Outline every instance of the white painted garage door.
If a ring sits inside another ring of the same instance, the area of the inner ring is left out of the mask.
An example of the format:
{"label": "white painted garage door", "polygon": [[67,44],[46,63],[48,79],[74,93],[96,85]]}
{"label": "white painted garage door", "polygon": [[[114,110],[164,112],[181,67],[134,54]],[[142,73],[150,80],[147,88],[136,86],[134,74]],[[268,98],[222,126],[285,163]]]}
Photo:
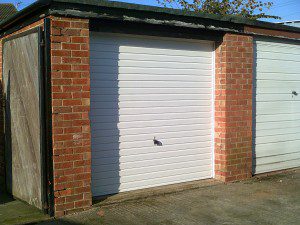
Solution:
{"label": "white painted garage door", "polygon": [[[98,196],[144,188],[207,178],[212,178],[212,123],[213,57],[213,43],[178,39],[171,39],[110,34],[91,33],[91,117],[92,139],[92,190],[94,196]],[[162,147],[154,145],[154,137],[163,143]]]}
{"label": "white painted garage door", "polygon": [[254,129],[255,138],[254,159],[254,174],[290,168],[300,166],[300,45],[293,43],[287,43],[271,41],[256,40],[256,95],[256,129]]}

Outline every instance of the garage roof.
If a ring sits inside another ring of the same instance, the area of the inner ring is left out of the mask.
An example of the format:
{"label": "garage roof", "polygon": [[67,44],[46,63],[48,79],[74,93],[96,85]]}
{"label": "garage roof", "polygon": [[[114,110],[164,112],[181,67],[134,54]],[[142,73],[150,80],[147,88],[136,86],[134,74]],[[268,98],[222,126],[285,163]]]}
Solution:
{"label": "garage roof", "polygon": [[26,17],[29,18],[37,15],[38,11],[42,12],[46,15],[70,16],[84,18],[97,18],[128,21],[177,26],[206,29],[239,32],[243,32],[243,26],[249,26],[267,29],[300,33],[300,28],[288,26],[280,24],[247,19],[239,16],[222,16],[203,13],[189,12],[177,9],[173,9],[158,7],[103,0],[40,0],[25,8],[9,18],[0,23],[0,34],[12,27]]}
{"label": "garage roof", "polygon": [[17,11],[16,7],[12,4],[8,3],[1,3],[0,6],[0,21],[1,21],[9,17],[17,12]]}

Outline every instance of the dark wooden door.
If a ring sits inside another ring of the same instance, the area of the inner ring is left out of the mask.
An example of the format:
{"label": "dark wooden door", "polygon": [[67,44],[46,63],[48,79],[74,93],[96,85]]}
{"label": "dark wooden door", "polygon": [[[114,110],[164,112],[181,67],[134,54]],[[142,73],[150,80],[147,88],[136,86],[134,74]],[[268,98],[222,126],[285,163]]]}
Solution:
{"label": "dark wooden door", "polygon": [[5,107],[5,131],[7,180],[7,186],[12,195],[33,205],[41,209],[43,208],[43,175],[42,168],[43,162],[42,149],[43,145],[42,118],[42,96],[41,51],[40,40],[41,42],[41,29],[36,29],[4,41],[3,46],[3,76],[4,92],[6,100]]}

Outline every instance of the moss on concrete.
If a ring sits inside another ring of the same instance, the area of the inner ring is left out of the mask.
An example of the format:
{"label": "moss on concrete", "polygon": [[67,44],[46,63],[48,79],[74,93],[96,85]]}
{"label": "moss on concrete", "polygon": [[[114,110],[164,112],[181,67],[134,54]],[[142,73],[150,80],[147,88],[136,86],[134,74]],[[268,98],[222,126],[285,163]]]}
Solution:
{"label": "moss on concrete", "polygon": [[49,219],[49,217],[41,212],[41,211],[32,206],[28,205],[28,204],[18,200],[13,199],[13,197],[7,193],[6,192],[2,182],[1,181],[0,190],[0,224],[3,225],[8,225],[25,224],[35,222],[40,222]]}

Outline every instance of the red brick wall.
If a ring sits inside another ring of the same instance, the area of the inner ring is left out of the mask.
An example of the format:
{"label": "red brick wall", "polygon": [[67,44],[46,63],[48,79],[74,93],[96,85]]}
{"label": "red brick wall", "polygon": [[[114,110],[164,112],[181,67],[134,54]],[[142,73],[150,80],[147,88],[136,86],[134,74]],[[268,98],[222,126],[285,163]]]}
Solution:
{"label": "red brick wall", "polygon": [[66,18],[51,17],[51,53],[52,99],[53,153],[54,186],[55,204],[55,215],[59,216],[87,209],[92,205],[91,190],[91,145],[89,111],[90,109],[90,82],[89,49],[89,21],[84,19]]}
{"label": "red brick wall", "polygon": [[253,41],[251,36],[231,34],[226,34],[223,39],[223,42],[219,44],[216,49],[215,94],[215,177],[220,180],[225,181],[234,181],[248,178],[252,176],[252,77],[253,55]]}
{"label": "red brick wall", "polygon": [[277,30],[273,30],[269,29],[256,27],[250,26],[244,26],[244,32],[248,34],[254,34],[277,37],[283,37],[287,38],[300,39],[300,33],[288,31]]}
{"label": "red brick wall", "polygon": [[2,104],[4,99],[3,98],[3,94],[2,89],[3,91],[2,84],[2,40],[4,40],[4,39],[23,32],[34,28],[43,25],[43,19],[40,20],[15,32],[4,37],[0,39],[0,178],[4,179],[5,173],[5,156],[4,137],[4,114]]}

